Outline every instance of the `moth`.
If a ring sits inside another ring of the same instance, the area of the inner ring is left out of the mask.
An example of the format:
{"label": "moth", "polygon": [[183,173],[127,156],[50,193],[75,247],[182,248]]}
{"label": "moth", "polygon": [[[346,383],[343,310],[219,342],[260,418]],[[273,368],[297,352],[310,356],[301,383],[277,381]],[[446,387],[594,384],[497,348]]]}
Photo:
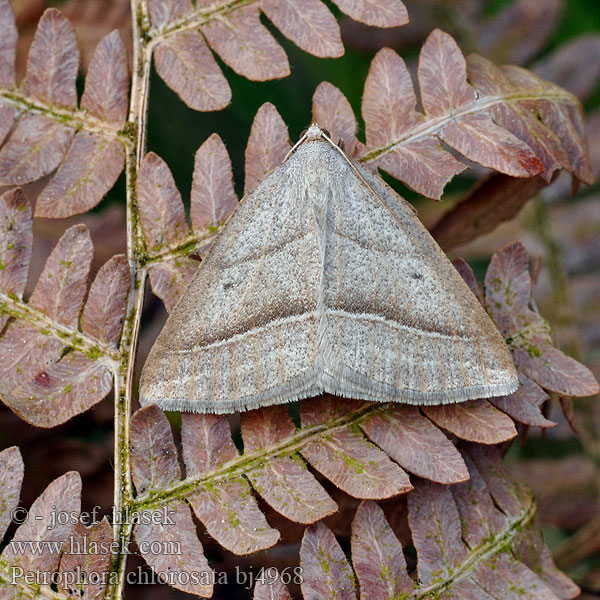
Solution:
{"label": "moth", "polygon": [[442,404],[510,394],[518,388],[517,374],[505,341],[468,287],[417,217],[412,207],[376,175],[349,159],[318,125],[313,124],[284,159],[242,202],[217,237],[182,298],[174,308],[148,356],[141,378],[141,404],[155,403],[162,409],[209,413],[228,413],[284,403],[325,393],[357,399],[425,405]]}

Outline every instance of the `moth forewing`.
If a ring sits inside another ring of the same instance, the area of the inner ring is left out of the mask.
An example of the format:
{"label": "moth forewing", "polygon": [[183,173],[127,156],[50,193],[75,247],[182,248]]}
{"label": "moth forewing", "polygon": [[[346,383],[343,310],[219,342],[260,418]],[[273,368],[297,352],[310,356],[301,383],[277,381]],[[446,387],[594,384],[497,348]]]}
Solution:
{"label": "moth forewing", "polygon": [[163,409],[218,413],[247,410],[313,396],[323,392],[370,401],[394,401],[415,404],[439,404],[510,394],[519,386],[514,365],[503,338],[468,287],[413,212],[412,207],[377,176],[352,161],[314,124],[279,165],[247,196],[221,232],[181,300],[177,304],[152,349],[142,373],[141,404],[157,403]]}

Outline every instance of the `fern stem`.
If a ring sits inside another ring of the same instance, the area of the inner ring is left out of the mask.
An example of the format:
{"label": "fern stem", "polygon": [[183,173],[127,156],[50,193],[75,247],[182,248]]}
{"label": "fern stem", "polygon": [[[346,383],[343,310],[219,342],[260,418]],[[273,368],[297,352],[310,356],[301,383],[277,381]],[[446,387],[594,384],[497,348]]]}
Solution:
{"label": "fern stem", "polygon": [[136,498],[134,505],[136,511],[160,507],[173,500],[184,498],[194,493],[198,487],[216,484],[220,482],[233,479],[269,463],[270,459],[282,456],[289,456],[300,450],[306,444],[317,441],[323,436],[327,436],[339,430],[358,425],[369,415],[379,412],[385,412],[394,403],[364,403],[364,405],[348,414],[315,426],[303,428],[276,444],[270,445],[267,450],[260,449],[253,452],[247,452],[237,458],[200,475],[190,477],[171,486],[166,487],[158,492],[152,492]]}
{"label": "fern stem", "polygon": [[178,243],[177,245],[168,247],[155,254],[152,254],[147,257],[144,264],[149,264],[173,260],[193,254],[204,255],[214,240],[216,235],[220,229],[213,233],[207,233],[204,235],[190,235],[185,240]]}
{"label": "fern stem", "polygon": [[126,202],[127,224],[127,252],[132,282],[128,300],[127,314],[124,324],[120,348],[119,370],[115,378],[115,456],[114,513],[120,517],[119,523],[114,525],[114,538],[120,548],[114,558],[112,568],[117,576],[111,580],[106,597],[118,600],[123,596],[127,563],[127,551],[133,528],[129,518],[134,494],[130,465],[129,444],[130,421],[132,402],[135,390],[134,383],[136,358],[147,270],[141,265],[146,254],[137,208],[136,186],[137,176],[145,152],[146,138],[146,125],[152,52],[146,41],[149,22],[145,0],[131,0],[131,12],[133,16],[133,66],[130,105],[127,126],[133,134],[133,143],[127,148],[126,159],[127,194]]}
{"label": "fern stem", "polygon": [[501,532],[495,535],[470,552],[469,558],[448,576],[444,576],[438,581],[426,586],[420,587],[413,593],[407,596],[406,600],[424,600],[437,597],[440,593],[449,588],[456,582],[464,578],[472,571],[488,559],[492,559],[503,548],[510,549],[512,540],[528,526],[536,515],[536,506],[532,497],[527,505],[523,507],[523,511],[518,515],[510,515],[508,523]]}
{"label": "fern stem", "polygon": [[397,148],[439,134],[447,124],[460,120],[471,114],[479,112],[489,113],[494,106],[508,102],[531,101],[535,102],[542,100],[554,101],[558,102],[572,100],[572,96],[568,92],[560,90],[543,90],[539,92],[524,93],[520,91],[512,94],[480,97],[465,105],[461,106],[447,114],[437,117],[424,119],[422,123],[406,130],[402,136],[385,146],[373,148],[358,158],[361,163],[370,163],[393,151]]}
{"label": "fern stem", "polygon": [[215,18],[229,13],[244,6],[252,4],[257,0],[229,0],[219,4],[215,3],[207,7],[201,6],[191,11],[180,18],[173,20],[164,30],[149,29],[148,34],[154,45],[178,32],[186,30],[195,29]]}
{"label": "fern stem", "polygon": [[10,296],[0,292],[0,313],[9,315],[17,319],[34,324],[41,332],[62,342],[67,346],[93,357],[102,356],[107,366],[113,370],[117,369],[118,355],[115,349],[77,329],[64,326],[29,304],[14,296]]}
{"label": "fern stem", "polygon": [[126,129],[113,125],[106,121],[95,118],[84,111],[49,105],[37,99],[26,95],[18,90],[0,91],[0,97],[4,104],[12,105],[19,112],[23,111],[29,114],[41,114],[77,131],[82,130],[100,135],[106,138],[116,138],[126,146],[132,143]]}

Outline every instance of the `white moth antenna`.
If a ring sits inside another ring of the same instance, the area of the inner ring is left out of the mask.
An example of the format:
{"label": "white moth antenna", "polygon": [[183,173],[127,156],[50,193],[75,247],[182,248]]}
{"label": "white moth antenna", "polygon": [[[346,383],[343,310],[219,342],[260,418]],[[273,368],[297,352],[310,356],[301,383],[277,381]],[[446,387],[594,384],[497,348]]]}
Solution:
{"label": "white moth antenna", "polygon": [[[300,138],[288,152],[284,158],[282,162],[282,164],[286,162],[289,158],[296,150],[298,147],[308,139],[309,130],[310,128],[303,132]],[[316,125],[311,125],[311,128],[315,126]]]}

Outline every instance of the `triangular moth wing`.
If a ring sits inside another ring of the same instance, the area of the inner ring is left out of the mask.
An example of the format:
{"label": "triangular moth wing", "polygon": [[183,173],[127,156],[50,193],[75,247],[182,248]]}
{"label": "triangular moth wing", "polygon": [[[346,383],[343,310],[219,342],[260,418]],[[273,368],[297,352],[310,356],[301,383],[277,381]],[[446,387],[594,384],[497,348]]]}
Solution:
{"label": "triangular moth wing", "polygon": [[362,177],[355,173],[353,185],[346,184],[354,169],[340,156],[339,175],[330,177],[332,190],[328,213],[325,285],[326,338],[330,346],[324,370],[330,377],[325,386],[329,393],[368,400],[393,401],[418,404],[440,404],[508,394],[516,390],[517,384],[515,368],[505,342],[482,307],[453,266],[405,201],[377,176],[357,165]]}
{"label": "triangular moth wing", "polygon": [[241,204],[224,229],[159,336],[144,367],[141,386],[141,404],[157,403],[163,409],[224,413],[282,403],[327,392],[359,399],[435,404],[508,394],[518,387],[515,369],[505,342],[470,290],[412,211],[409,205],[380,179],[359,166],[352,166],[343,153],[323,139],[312,139],[301,144],[289,160],[272,172]]}
{"label": "triangular moth wing", "polygon": [[251,194],[244,199],[214,243],[186,292],[173,310],[152,349],[143,370],[140,397],[142,404],[156,403],[163,409],[224,413],[284,402],[288,399],[319,394],[319,389],[311,387],[316,374],[318,318],[316,310],[322,276],[321,255],[311,202],[305,186],[306,175],[294,155],[265,178]]}

